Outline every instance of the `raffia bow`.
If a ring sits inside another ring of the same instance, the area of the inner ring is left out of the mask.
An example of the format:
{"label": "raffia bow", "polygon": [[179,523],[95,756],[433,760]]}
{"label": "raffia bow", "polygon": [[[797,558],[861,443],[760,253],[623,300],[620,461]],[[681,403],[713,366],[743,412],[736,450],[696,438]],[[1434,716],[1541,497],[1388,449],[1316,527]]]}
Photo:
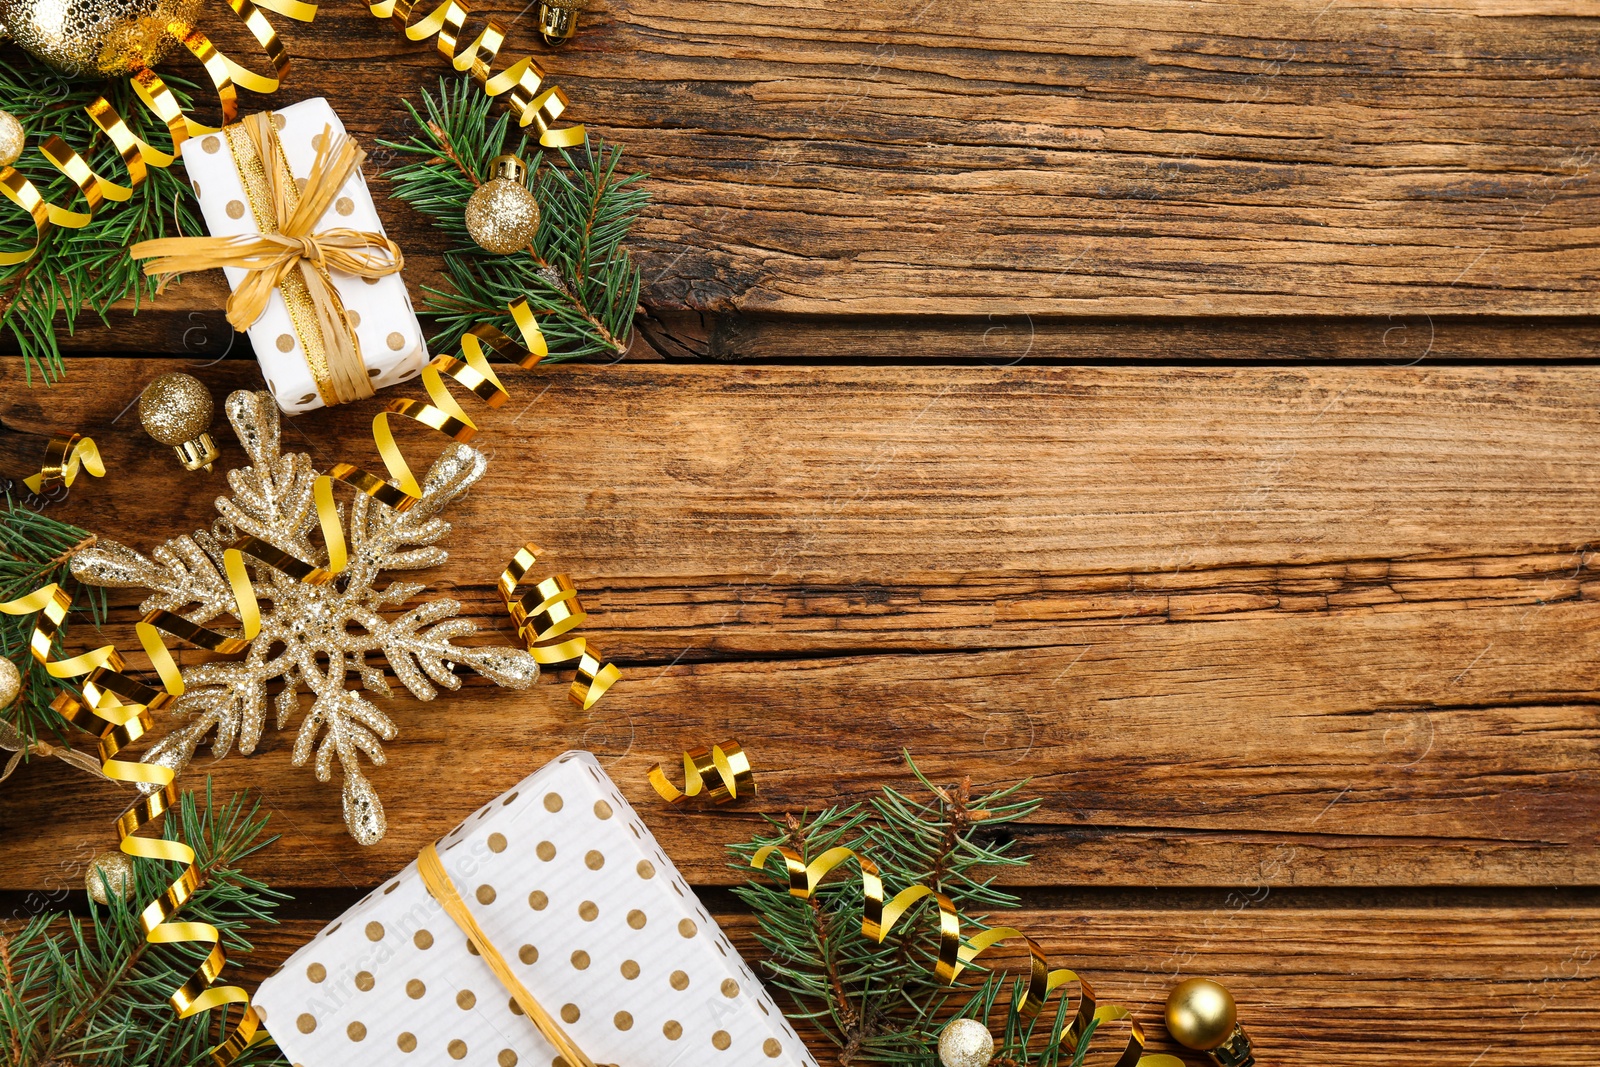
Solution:
{"label": "raffia bow", "polygon": [[225,304],[227,321],[244,332],[264,314],[273,293],[296,273],[303,281],[321,338],[333,402],[344,403],[374,395],[355,334],[329,272],[335,270],[373,280],[401,271],[405,262],[400,248],[382,233],[339,228],[316,231],[312,228],[332,204],[349,175],[361,166],[366,154],[350,137],[325,126],[312,167],[302,189],[293,180],[286,167],[276,165],[283,155],[270,113],[257,113],[240,123],[255,151],[265,181],[263,203],[256,205],[265,225],[259,234],[230,237],[178,237],[139,242],[129,250],[133,258],[153,260],[144,266],[144,274],[165,276],[220,267],[239,267],[248,273]]}

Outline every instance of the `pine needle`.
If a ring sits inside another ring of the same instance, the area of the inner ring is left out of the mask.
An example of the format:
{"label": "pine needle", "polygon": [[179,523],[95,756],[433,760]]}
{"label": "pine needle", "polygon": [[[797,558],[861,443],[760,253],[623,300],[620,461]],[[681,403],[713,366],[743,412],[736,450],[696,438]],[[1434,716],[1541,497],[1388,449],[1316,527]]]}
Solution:
{"label": "pine needle", "polygon": [[[623,244],[650,195],[641,187],[645,174],[619,175],[621,152],[594,139],[576,149],[549,153],[535,149],[520,131],[513,139],[508,119],[468,76],[455,81],[441,80],[437,94],[424,92],[420,108],[406,103],[419,132],[406,142],[379,142],[410,158],[387,175],[397,196],[432,221],[451,243],[445,254],[444,286],[425,288],[424,313],[436,316],[442,331],[430,341],[436,351],[453,350],[468,329],[485,321],[517,336],[507,304],[526,297],[551,350],[550,361],[590,357],[619,357],[627,351],[641,285],[640,274]],[[540,207],[541,221],[532,249],[502,256],[477,247],[467,232],[464,215],[468,198],[491,174],[491,160],[504,153],[516,154],[528,164],[530,186]]]}

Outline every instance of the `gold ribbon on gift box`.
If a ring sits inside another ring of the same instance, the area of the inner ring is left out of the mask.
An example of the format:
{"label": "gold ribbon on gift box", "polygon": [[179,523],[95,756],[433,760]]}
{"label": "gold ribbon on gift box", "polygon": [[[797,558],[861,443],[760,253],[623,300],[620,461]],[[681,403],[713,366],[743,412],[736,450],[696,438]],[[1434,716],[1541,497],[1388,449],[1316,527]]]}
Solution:
{"label": "gold ribbon on gift box", "polygon": [[382,233],[341,228],[314,229],[351,174],[360,168],[366,154],[345,134],[334,135],[328,126],[314,141],[318,151],[302,187],[291,171],[272,115],[258,112],[223,130],[259,231],[249,236],[164,238],[136,243],[128,252],[134,259],[150,259],[143,273],[168,279],[175,274],[224,267],[242,268],[247,273],[226,302],[227,321],[243,333],[263,315],[274,292],[280,292],[323,401],[329,405],[352,402],[374,394],[356,335],[330,274],[331,269],[371,280],[399,272],[405,263],[399,247]]}

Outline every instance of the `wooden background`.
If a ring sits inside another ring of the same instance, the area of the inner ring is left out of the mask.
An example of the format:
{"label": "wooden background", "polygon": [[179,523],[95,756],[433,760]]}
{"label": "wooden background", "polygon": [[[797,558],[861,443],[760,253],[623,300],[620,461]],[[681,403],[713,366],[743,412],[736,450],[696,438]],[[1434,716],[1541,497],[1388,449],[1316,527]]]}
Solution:
{"label": "wooden background", "polygon": [[[478,804],[569,746],[592,748],[747,948],[722,845],[749,836],[758,818],[905,785],[904,747],[936,776],[1002,784],[1029,775],[1045,806],[1014,834],[1037,859],[1013,881],[1048,948],[1163,1036],[1159,1008],[1177,976],[1217,974],[1235,991],[1264,1065],[1585,1063],[1600,1056],[1600,763],[1597,349],[1597,5],[1588,1],[1064,2],[596,0],[575,43],[539,59],[572,95],[575,114],[650,173],[655,202],[636,232],[647,314],[626,362],[538,369],[516,377],[514,402],[483,419],[491,473],[456,511],[451,560],[433,578],[502,635],[491,580],[522,540],[538,541],[585,592],[595,635],[626,679],[588,716],[552,680],[516,695],[471,680],[461,697],[391,705],[403,733],[375,778],[391,815],[387,840],[363,850],[345,838],[336,791],[289,767],[288,737],[200,771],[263,794],[283,839],[255,868],[298,900],[246,969],[257,976]],[[83,333],[65,384],[28,388],[18,360],[0,361],[0,462],[20,476],[55,429],[93,432],[114,476],[78,486],[55,513],[140,548],[208,521],[220,476],[182,476],[126,409],[149,376],[188,368],[221,395],[260,380],[220,320],[220,281],[191,277],[156,308]],[[124,796],[37,763],[0,788],[0,900],[12,917],[70,901]],[[278,103],[324,93],[367,141],[405,131],[400,101],[443,72],[439,59],[348,4],[284,29],[297,66]],[[643,774],[687,745],[735,737],[755,756],[762,795],[732,811],[662,811]],[[370,461],[369,406],[295,418],[286,436],[320,459]],[[401,204],[382,205],[422,285],[436,265],[427,228]],[[134,599],[122,597],[110,635],[130,644]]]}

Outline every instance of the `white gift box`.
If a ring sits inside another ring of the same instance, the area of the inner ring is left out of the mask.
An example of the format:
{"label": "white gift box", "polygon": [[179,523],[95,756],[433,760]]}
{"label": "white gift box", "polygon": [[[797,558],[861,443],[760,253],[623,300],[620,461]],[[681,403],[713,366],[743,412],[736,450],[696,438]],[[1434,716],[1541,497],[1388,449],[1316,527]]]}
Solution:
{"label": "white gift box", "polygon": [[[329,273],[352,322],[364,363],[376,389],[418,376],[428,360],[423,334],[402,278],[398,273],[370,280],[335,270]],[[261,231],[226,134],[206,134],[184,143],[183,159],[210,236],[254,235]],[[326,406],[303,348],[303,341],[281,292],[274,292],[262,317],[246,331],[268,386],[284,413],[295,414]],[[324,98],[313,98],[272,113],[290,173],[302,179],[309,175],[317,150],[313,142],[329,126],[335,135],[345,131],[341,121]],[[315,226],[317,231],[340,228],[383,233],[383,228],[362,173],[353,172],[332,205]],[[241,268],[223,268],[231,288],[237,288],[247,272]]]}
{"label": "white gift box", "polygon": [[[694,1065],[817,1067],[793,1029],[592,755],[576,751],[565,753],[471,816],[436,845],[444,870],[488,939],[534,997],[594,1063],[636,1067]],[[276,1043],[291,1062],[304,1067],[335,1067],[354,1062],[367,1067],[430,1067],[458,1063],[474,1067],[548,1067],[557,1055],[425,886],[414,862],[322,931],[261,985],[255,1003]]]}

